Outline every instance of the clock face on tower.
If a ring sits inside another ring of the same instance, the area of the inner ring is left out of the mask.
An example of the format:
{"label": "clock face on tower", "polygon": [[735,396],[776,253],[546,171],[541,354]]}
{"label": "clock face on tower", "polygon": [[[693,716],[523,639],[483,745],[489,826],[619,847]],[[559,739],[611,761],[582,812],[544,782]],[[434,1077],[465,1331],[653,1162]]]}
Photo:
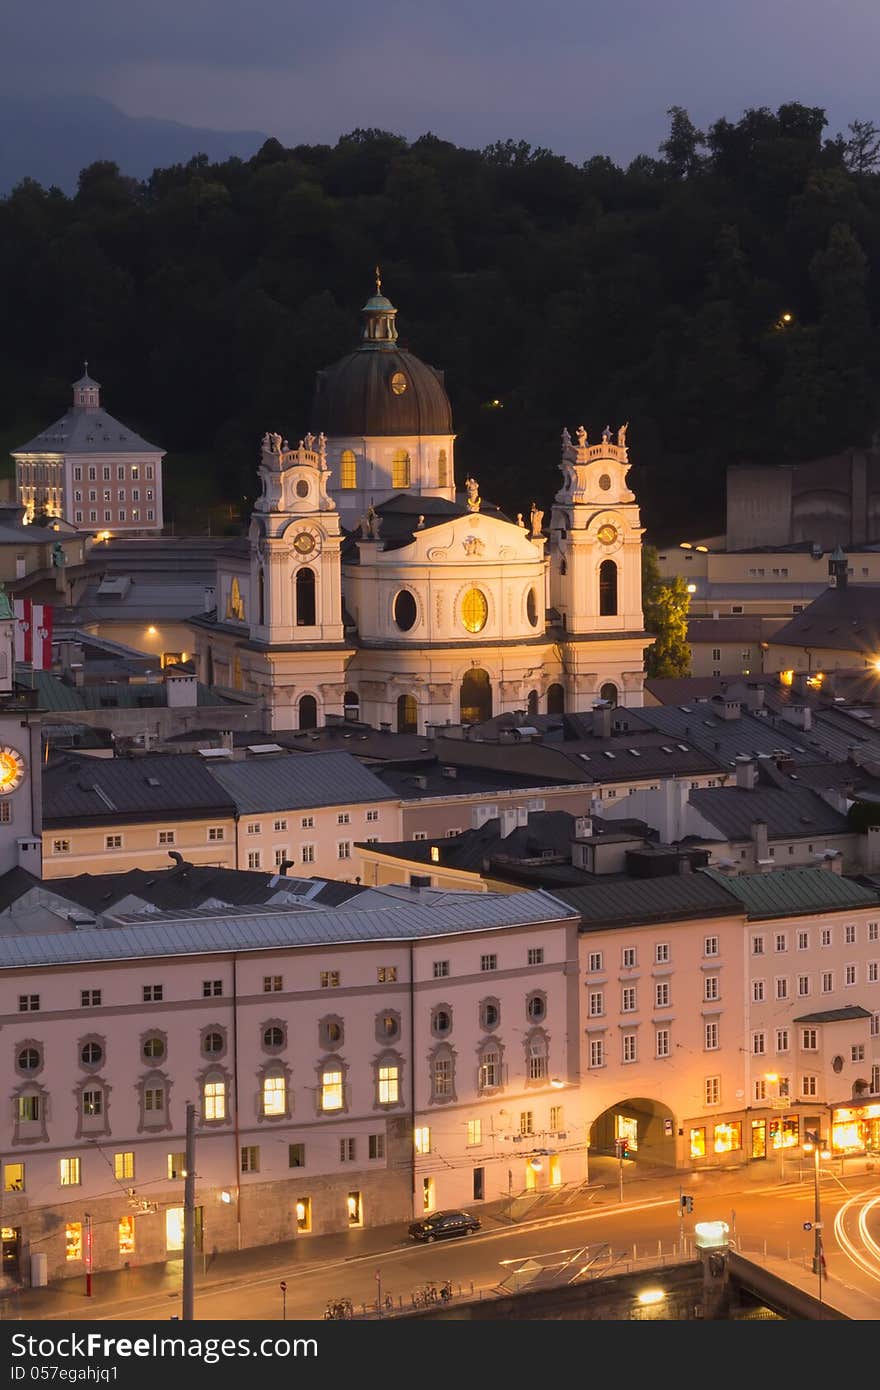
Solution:
{"label": "clock face on tower", "polygon": [[617,538],[618,533],[616,527],[609,523],[601,525],[598,530],[597,535],[599,542],[605,545],[610,545],[614,543]]}
{"label": "clock face on tower", "polygon": [[17,750],[7,745],[0,745],[0,796],[8,794],[18,788],[25,775],[26,767],[24,758]]}
{"label": "clock face on tower", "polygon": [[297,532],[293,540],[293,548],[300,557],[307,557],[316,554],[320,548],[320,539],[316,533],[306,528]]}

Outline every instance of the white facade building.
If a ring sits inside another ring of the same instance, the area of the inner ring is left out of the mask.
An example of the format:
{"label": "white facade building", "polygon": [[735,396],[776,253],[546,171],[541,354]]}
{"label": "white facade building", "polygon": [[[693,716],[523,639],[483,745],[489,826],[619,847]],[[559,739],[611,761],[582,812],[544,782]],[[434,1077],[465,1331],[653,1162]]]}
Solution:
{"label": "white facade building", "polygon": [[379,292],[365,304],[361,348],[319,375],[312,432],[293,448],[277,434],[264,436],[259,470],[261,487],[250,527],[250,565],[237,565],[232,553],[218,569],[216,614],[192,619],[202,679],[253,689],[265,698],[273,729],[310,728],[344,715],[407,732],[424,732],[426,724],[478,723],[504,711],[550,712],[588,708],[598,699],[629,705],[642,704],[644,631],[641,604],[641,527],[637,500],[627,484],[626,426],[590,446],[584,429],[563,434],[560,467],[563,477],[546,535],[541,510],[512,521],[481,499],[476,479],[456,488],[451,408],[440,374],[397,346],[395,307]]}
{"label": "white facade building", "polygon": [[60,518],[79,529],[120,534],[161,533],[163,524],[162,465],[164,453],[108,414],[101,404],[99,384],[86,372],[73,386],[73,404],[66,414],[24,445],[11,452],[16,464],[17,495],[28,522],[41,515]]}

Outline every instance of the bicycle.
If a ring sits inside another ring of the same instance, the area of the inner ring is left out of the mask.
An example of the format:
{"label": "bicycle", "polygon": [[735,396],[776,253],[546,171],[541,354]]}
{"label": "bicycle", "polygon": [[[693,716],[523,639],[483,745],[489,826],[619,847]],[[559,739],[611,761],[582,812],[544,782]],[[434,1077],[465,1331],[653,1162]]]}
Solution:
{"label": "bicycle", "polygon": [[440,1292],[440,1297],[444,1304],[449,1302],[452,1299],[453,1295],[452,1285],[450,1280],[446,1280],[441,1287]]}

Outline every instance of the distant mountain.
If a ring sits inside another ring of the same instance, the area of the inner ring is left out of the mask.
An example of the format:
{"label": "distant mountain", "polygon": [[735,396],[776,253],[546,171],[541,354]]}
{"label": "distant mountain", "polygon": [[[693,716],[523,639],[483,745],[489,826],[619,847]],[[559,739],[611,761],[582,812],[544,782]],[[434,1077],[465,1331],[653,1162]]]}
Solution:
{"label": "distant mountain", "polygon": [[168,120],[130,117],[108,102],[90,95],[15,97],[0,92],[0,196],[27,176],[47,187],[54,184],[69,194],[75,191],[79,170],[98,160],[114,160],[123,172],[138,178],[146,178],[157,168],[185,162],[198,153],[205,153],[214,162],[233,156],[250,158],[268,137],[260,132],[204,130]]}

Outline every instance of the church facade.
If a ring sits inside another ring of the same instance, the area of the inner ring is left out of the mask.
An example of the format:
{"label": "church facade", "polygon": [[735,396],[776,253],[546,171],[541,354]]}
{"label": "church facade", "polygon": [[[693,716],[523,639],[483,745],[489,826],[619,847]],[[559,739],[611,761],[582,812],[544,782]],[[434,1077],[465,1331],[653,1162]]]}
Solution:
{"label": "church facade", "polygon": [[546,528],[541,510],[512,520],[481,498],[475,478],[456,486],[452,412],[441,374],[398,346],[395,307],[377,288],[364,307],[360,348],[318,375],[311,431],[294,447],[276,433],[263,436],[259,469],[261,491],[253,512],[246,551],[233,548],[218,565],[215,612],[193,617],[194,643],[201,679],[260,693],[277,730],[317,727],[333,715],[421,734],[431,725],[474,724],[510,710],[533,714],[589,709],[597,699],[633,706],[642,704],[644,632],[641,599],[641,524],[637,500],[627,484],[629,465],[625,426],[591,444],[582,426],[573,437],[562,431],[561,481]]}

